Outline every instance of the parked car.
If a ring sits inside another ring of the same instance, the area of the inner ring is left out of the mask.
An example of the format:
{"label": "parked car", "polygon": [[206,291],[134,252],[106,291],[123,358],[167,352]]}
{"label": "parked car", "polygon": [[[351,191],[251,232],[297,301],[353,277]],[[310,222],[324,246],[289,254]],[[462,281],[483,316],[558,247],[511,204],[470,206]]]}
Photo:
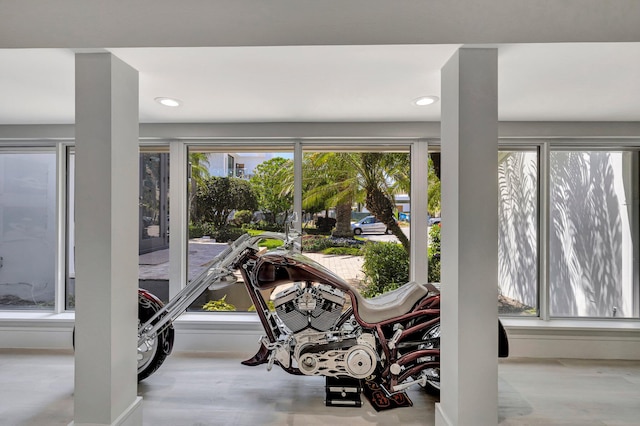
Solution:
{"label": "parked car", "polygon": [[441,218],[439,217],[429,217],[428,222],[428,226],[431,226],[436,224],[440,224],[441,222]]}
{"label": "parked car", "polygon": [[353,232],[356,235],[372,233],[386,233],[390,234],[392,232],[387,229],[386,225],[374,216],[367,216],[356,223],[351,225]]}

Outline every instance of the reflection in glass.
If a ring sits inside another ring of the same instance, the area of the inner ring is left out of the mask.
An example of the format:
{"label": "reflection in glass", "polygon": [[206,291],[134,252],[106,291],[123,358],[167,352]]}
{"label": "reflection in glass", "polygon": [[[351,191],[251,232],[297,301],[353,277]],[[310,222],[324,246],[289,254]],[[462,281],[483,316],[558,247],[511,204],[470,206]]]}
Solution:
{"label": "reflection in glass", "polygon": [[169,153],[163,152],[151,152],[148,147],[144,152],[140,152],[139,174],[140,172],[139,190],[139,287],[148,290],[163,301],[167,303],[169,296],[169,160]]}
{"label": "reflection in glass", "polygon": [[632,160],[635,153],[624,151],[552,151],[550,159],[551,174],[550,179],[551,214],[550,233],[550,311],[553,316],[608,317],[633,317],[634,282],[633,278],[634,246],[632,235],[632,220],[636,206],[633,201],[633,188],[637,187],[637,174],[632,173]]}
{"label": "reflection in glass", "polygon": [[[147,150],[140,155],[139,206],[139,286],[150,291],[166,303],[169,297],[169,154],[162,152],[151,152]],[[75,177],[75,154],[71,152],[68,156],[67,206],[67,254],[66,309],[75,309],[75,286],[74,209]]]}
{"label": "reflection in glass", "polygon": [[56,204],[56,158],[54,152],[31,152],[11,153],[0,153],[0,309],[53,309],[55,297],[55,261],[56,239],[55,208]]}
{"label": "reflection in glass", "polygon": [[139,204],[140,224],[140,254],[161,250],[168,248],[168,222],[169,154],[165,153],[140,153],[140,185],[139,194],[140,200]]}
{"label": "reflection in glass", "polygon": [[537,222],[538,214],[537,153],[530,151],[500,151],[498,163],[498,183],[499,193],[498,216],[499,313],[505,315],[537,315],[538,263],[537,238],[538,229]]}

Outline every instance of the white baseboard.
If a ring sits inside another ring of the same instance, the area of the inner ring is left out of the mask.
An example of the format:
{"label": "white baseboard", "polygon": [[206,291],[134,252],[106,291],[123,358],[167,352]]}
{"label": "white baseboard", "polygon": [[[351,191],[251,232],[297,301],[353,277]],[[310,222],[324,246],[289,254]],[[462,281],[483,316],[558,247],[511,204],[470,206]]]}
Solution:
{"label": "white baseboard", "polygon": [[[143,397],[136,397],[133,403],[122,413],[120,415],[116,420],[109,425],[103,425],[106,426],[142,426],[143,422],[142,403]],[[67,426],[99,426],[94,423],[78,423],[74,421]]]}
{"label": "white baseboard", "polygon": [[448,417],[444,412],[442,406],[442,404],[438,402],[439,403],[435,403],[435,426],[453,426]]}
{"label": "white baseboard", "polygon": [[508,335],[510,348],[510,357],[553,358],[597,359],[640,360],[640,322],[634,321],[619,322],[615,321],[596,321],[564,320],[551,321],[502,319]]}

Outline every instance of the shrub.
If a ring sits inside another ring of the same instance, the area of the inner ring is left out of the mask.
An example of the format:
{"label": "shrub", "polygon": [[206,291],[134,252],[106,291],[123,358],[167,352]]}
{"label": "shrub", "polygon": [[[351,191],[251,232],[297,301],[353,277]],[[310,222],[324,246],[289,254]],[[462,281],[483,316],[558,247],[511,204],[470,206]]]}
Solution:
{"label": "shrub", "polygon": [[256,195],[248,181],[242,179],[230,177],[221,177],[211,176],[204,180],[198,187],[196,194],[196,199],[197,211],[192,212],[192,216],[196,221],[205,222],[212,222],[217,228],[221,228],[226,225],[229,216],[233,210],[255,210],[257,207],[257,200]]}
{"label": "shrub", "polygon": [[318,217],[315,224],[318,231],[323,232],[329,232],[334,228],[336,223],[336,219],[332,218],[328,218],[320,216],[321,217]]}
{"label": "shrub", "polygon": [[230,227],[224,227],[214,231],[210,234],[212,238],[214,238],[219,242],[227,242],[234,241],[244,234],[246,232],[240,228]]}
{"label": "shrub", "polygon": [[251,223],[243,224],[241,228],[248,230],[258,230],[262,231],[281,232],[284,230],[284,225],[280,224],[268,222],[264,220],[262,220],[256,223]]}
{"label": "shrub", "polygon": [[360,248],[364,243],[364,241],[351,238],[338,238],[319,235],[304,235],[302,238],[302,249],[306,252],[321,252],[326,249],[335,247]]}
{"label": "shrub", "polygon": [[226,302],[226,295],[221,298],[222,299],[216,300],[211,300],[204,305],[203,305],[202,309],[206,311],[236,311],[236,307],[232,304]]}
{"label": "shrub", "polygon": [[360,248],[352,247],[330,247],[323,250],[322,251],[323,254],[332,255],[341,255],[358,256],[362,256],[362,251]]}
{"label": "shrub", "polygon": [[440,236],[441,226],[431,226],[429,234],[430,243],[428,249],[428,282],[432,283],[435,282],[440,282],[440,256],[441,248],[440,250],[441,242]]}
{"label": "shrub", "polygon": [[241,226],[245,224],[247,224],[251,222],[253,216],[253,212],[249,210],[238,210],[240,211],[236,211],[234,215],[233,222],[235,226]]}
{"label": "shrub", "polygon": [[361,293],[366,297],[373,297],[399,287],[407,282],[409,278],[409,256],[401,244],[381,242],[382,243],[370,243],[365,245],[363,249],[364,257],[363,271],[366,276],[365,280],[366,286]]}
{"label": "shrub", "polygon": [[318,252],[330,247],[330,244],[326,236],[316,235],[304,235],[302,238],[302,250],[305,252]]}
{"label": "shrub", "polygon": [[205,235],[211,235],[213,231],[213,227],[211,223],[207,222],[200,223],[189,223],[189,238],[199,238]]}

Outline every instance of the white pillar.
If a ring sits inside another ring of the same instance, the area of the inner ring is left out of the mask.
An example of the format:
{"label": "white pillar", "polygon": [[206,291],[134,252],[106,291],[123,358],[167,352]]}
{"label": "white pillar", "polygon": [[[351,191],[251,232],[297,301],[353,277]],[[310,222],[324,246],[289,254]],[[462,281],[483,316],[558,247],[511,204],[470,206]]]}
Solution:
{"label": "white pillar", "polygon": [[484,426],[497,425],[497,327],[497,149],[498,145],[497,98],[497,50],[489,48],[461,48],[442,69],[442,144],[442,196],[441,281],[442,285],[441,386],[441,401],[436,407],[436,425]]}
{"label": "white pillar", "polygon": [[297,140],[294,144],[294,192],[293,211],[298,215],[298,220],[294,227],[297,232],[302,232],[302,223],[303,219],[302,212],[302,196],[303,190],[302,186],[303,170],[302,164],[303,162],[303,150],[301,141]]}
{"label": "white pillar", "polygon": [[170,253],[169,296],[171,300],[187,283],[187,260],[185,255],[188,251],[188,187],[189,183],[187,175],[188,153],[186,145],[181,142],[172,142],[170,146],[170,181],[169,195],[170,221],[169,226],[170,230],[169,241]]}
{"label": "white pillar", "polygon": [[136,358],[138,263],[138,133],[138,72],[109,53],[83,53],[76,55],[76,191],[75,204],[76,304],[74,425],[142,425],[141,398],[137,397]]}
{"label": "white pillar", "polygon": [[410,280],[426,284],[428,275],[428,258],[427,254],[428,240],[428,224],[427,220],[428,214],[427,184],[428,180],[428,145],[427,141],[417,141],[412,145],[411,154],[411,214],[410,239],[411,243]]}

